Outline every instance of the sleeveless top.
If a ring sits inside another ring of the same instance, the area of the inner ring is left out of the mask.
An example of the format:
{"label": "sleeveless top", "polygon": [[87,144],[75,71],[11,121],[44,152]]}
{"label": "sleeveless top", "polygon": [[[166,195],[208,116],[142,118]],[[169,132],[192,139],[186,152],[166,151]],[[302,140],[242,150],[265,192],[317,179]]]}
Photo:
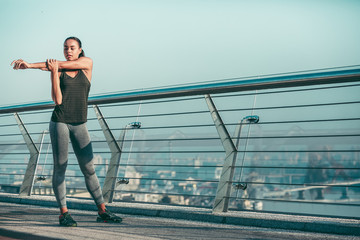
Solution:
{"label": "sleeveless top", "polygon": [[62,104],[55,106],[51,119],[51,120],[55,122],[72,123],[85,123],[87,120],[87,110],[88,96],[90,89],[91,84],[86,76],[82,70],[78,70],[78,74],[73,78],[68,75],[64,72],[61,72],[60,79],[60,87],[62,94]]}

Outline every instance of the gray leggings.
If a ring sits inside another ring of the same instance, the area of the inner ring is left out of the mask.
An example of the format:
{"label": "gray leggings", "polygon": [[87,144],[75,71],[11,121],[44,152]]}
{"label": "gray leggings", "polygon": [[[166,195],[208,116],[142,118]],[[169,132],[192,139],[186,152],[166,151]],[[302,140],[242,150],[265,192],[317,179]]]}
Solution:
{"label": "gray leggings", "polygon": [[85,123],[79,124],[70,124],[51,121],[49,127],[52,146],[54,163],[52,184],[53,182],[53,188],[59,207],[66,207],[66,194],[65,173],[68,161],[68,151],[69,137],[71,140],[72,146],[77,158],[81,170],[85,178],[86,187],[97,205],[104,203],[100,185],[94,169],[93,158],[93,152],[89,134]]}

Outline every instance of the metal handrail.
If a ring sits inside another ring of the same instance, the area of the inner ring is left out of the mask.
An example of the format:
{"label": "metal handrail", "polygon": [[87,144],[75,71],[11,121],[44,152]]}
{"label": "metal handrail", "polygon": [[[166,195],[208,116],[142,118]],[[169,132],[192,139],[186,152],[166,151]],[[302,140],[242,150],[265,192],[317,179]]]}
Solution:
{"label": "metal handrail", "polygon": [[[109,94],[89,97],[88,105],[105,104],[142,100],[157,99],[172,97],[191,96],[195,95],[245,91],[277,88],[294,87],[325,84],[336,83],[356,82],[360,81],[360,68],[352,69],[311,73],[268,75],[244,78],[235,78],[228,81],[224,81],[208,83],[204,83],[181,86],[173,86],[156,89],[138,90],[126,92]],[[55,104],[51,101],[44,101],[40,102],[5,106],[0,107],[0,114],[48,109],[53,108]]]}

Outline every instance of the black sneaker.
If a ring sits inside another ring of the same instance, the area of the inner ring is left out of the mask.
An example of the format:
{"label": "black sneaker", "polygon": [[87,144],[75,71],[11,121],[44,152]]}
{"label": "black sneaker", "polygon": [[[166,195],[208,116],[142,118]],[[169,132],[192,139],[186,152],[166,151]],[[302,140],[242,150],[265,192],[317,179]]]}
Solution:
{"label": "black sneaker", "polygon": [[122,218],[118,216],[117,216],[109,211],[109,210],[106,209],[104,213],[100,214],[99,215],[97,218],[97,222],[105,222],[105,223],[107,222],[118,223],[122,222]]}
{"label": "black sneaker", "polygon": [[61,226],[72,227],[77,227],[77,223],[76,222],[67,211],[66,213],[62,214],[59,218],[59,222]]}

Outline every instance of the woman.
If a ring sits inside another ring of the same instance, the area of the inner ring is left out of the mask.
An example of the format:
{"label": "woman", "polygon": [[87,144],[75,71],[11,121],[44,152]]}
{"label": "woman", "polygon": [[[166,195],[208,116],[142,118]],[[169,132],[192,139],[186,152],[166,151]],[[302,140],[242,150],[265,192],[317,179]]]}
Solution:
{"label": "woman", "polygon": [[68,37],[64,43],[64,55],[67,61],[58,61],[53,59],[49,59],[45,62],[35,63],[28,63],[21,59],[13,61],[14,69],[39,69],[51,72],[51,81],[52,85],[51,94],[52,98],[56,105],[52,114],[49,128],[53,152],[54,163],[53,176],[53,188],[60,210],[61,214],[59,218],[60,225],[67,226],[77,226],[77,224],[68,212],[66,201],[65,173],[68,159],[68,143],[70,138],[75,153],[81,170],[85,178],[86,187],[94,200],[98,208],[98,216],[97,221],[112,222],[122,222],[121,218],[115,215],[106,209],[103,198],[99,182],[95,172],[93,161],[93,152],[89,134],[86,126],[87,116],[87,104],[88,94],[90,89],[93,64],[92,59],[86,57],[82,49],[81,42],[77,37]]}

